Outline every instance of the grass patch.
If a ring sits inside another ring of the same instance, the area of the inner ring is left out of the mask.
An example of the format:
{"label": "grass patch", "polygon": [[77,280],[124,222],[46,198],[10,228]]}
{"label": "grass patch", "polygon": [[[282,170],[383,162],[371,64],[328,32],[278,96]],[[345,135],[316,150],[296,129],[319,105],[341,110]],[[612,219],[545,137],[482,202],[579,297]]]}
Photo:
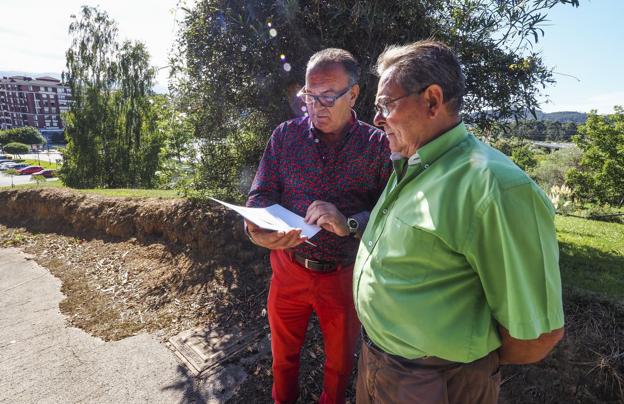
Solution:
{"label": "grass patch", "polygon": [[59,167],[58,163],[53,162],[51,163],[46,161],[33,159],[25,159],[27,160],[23,160],[23,163],[30,165],[37,165],[42,167],[45,169],[58,169]]}
{"label": "grass patch", "polygon": [[61,180],[57,180],[53,181],[47,181],[39,185],[37,185],[34,181],[29,183],[16,185],[12,188],[9,186],[0,187],[0,190],[5,189],[16,189],[20,190],[27,189],[32,189],[55,188],[69,190],[76,193],[85,194],[92,194],[110,197],[137,198],[161,198],[165,199],[176,198],[181,198],[181,197],[176,190],[144,189],[78,189],[70,188],[64,185]]}
{"label": "grass patch", "polygon": [[176,190],[143,189],[71,189],[72,191],[80,193],[90,194],[94,194],[111,197],[140,198],[179,198],[181,197]]}
{"label": "grass patch", "polygon": [[55,180],[53,181],[46,181],[45,183],[37,184],[34,180],[24,184],[15,184],[14,188],[9,185],[5,186],[0,186],[0,191],[2,190],[17,189],[21,190],[26,189],[31,189],[54,188],[65,188],[70,189],[65,187],[63,183],[59,180]]}
{"label": "grass patch", "polygon": [[624,300],[624,224],[603,222],[573,217],[557,216],[556,224],[560,249],[560,263],[563,283],[564,287],[570,287],[596,293],[620,301]]}

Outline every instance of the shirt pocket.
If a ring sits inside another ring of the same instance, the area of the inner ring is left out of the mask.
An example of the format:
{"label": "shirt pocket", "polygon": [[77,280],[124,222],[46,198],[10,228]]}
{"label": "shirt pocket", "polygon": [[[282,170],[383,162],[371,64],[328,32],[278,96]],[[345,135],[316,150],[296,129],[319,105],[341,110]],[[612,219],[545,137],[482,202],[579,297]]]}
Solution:
{"label": "shirt pocket", "polygon": [[384,247],[385,253],[382,258],[381,267],[384,273],[388,276],[388,280],[393,277],[403,280],[408,280],[412,282],[416,282],[424,280],[431,271],[431,263],[433,259],[434,249],[437,237],[428,229],[422,227],[415,223],[410,223],[408,219],[397,217],[392,217],[390,227],[391,233],[387,239]]}

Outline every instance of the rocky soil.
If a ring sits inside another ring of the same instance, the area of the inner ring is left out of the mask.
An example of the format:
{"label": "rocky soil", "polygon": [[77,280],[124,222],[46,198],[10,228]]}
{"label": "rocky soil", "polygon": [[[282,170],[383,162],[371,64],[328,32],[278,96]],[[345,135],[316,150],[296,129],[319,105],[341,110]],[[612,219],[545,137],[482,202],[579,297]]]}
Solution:
{"label": "rocky soil", "polygon": [[[81,195],[62,190],[0,191],[0,246],[16,246],[33,255],[35,260],[64,282],[62,292],[67,296],[60,307],[68,322],[106,340],[117,340],[144,331],[155,333],[165,340],[181,331],[198,326],[223,327],[256,327],[267,324],[265,304],[270,275],[266,252],[249,243],[243,233],[239,217],[216,206],[195,204],[184,200],[109,198]],[[566,290],[566,338],[553,355],[539,365],[506,367],[503,371],[502,402],[515,403],[624,403],[624,309],[615,303]],[[313,318],[302,355],[301,402],[316,402],[321,390],[323,351],[317,323]],[[245,366],[250,376],[230,401],[235,403],[270,402],[271,371],[269,355],[265,355]],[[348,399],[354,399],[351,387]]]}

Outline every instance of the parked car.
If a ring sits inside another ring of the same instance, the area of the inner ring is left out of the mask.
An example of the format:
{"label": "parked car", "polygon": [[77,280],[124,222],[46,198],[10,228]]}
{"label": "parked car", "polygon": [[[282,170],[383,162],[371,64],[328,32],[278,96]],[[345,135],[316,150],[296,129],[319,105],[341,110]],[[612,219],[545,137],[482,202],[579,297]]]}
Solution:
{"label": "parked car", "polygon": [[56,177],[56,171],[52,169],[45,169],[43,170],[32,174],[35,175],[41,175],[45,177],[46,178],[51,178]]}
{"label": "parked car", "polygon": [[25,163],[21,163],[9,162],[8,163],[4,163],[0,164],[0,171],[4,171],[10,169],[14,169],[18,170],[29,166]]}
{"label": "parked car", "polygon": [[18,170],[18,175],[26,175],[36,173],[40,171],[44,170],[44,168],[40,166],[28,166]]}
{"label": "parked car", "polygon": [[9,155],[6,155],[0,154],[0,160],[10,160],[13,158]]}

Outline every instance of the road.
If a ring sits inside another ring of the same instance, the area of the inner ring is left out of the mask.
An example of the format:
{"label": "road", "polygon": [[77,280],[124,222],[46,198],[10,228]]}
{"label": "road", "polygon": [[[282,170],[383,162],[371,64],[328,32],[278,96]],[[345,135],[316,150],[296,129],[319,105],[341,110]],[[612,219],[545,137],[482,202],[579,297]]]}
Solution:
{"label": "road", "polygon": [[[59,152],[55,151],[50,151],[52,152],[31,153],[20,155],[21,159],[26,160],[38,160],[42,162],[46,162],[57,163],[62,161],[62,156]],[[21,176],[14,176],[13,181],[14,185],[33,183],[30,175],[25,175]],[[9,186],[12,184],[11,177],[0,171],[0,187]],[[47,181],[54,181],[58,178],[50,178],[52,179],[47,179]]]}
{"label": "road", "polygon": [[207,379],[194,379],[177,361],[174,355],[153,335],[141,334],[119,341],[107,342],[67,325],[67,319],[60,313],[59,303],[65,296],[60,292],[61,282],[28,256],[13,248],[0,248],[0,348],[0,403],[222,403],[231,396],[233,385],[248,377],[241,368],[226,369]]}

